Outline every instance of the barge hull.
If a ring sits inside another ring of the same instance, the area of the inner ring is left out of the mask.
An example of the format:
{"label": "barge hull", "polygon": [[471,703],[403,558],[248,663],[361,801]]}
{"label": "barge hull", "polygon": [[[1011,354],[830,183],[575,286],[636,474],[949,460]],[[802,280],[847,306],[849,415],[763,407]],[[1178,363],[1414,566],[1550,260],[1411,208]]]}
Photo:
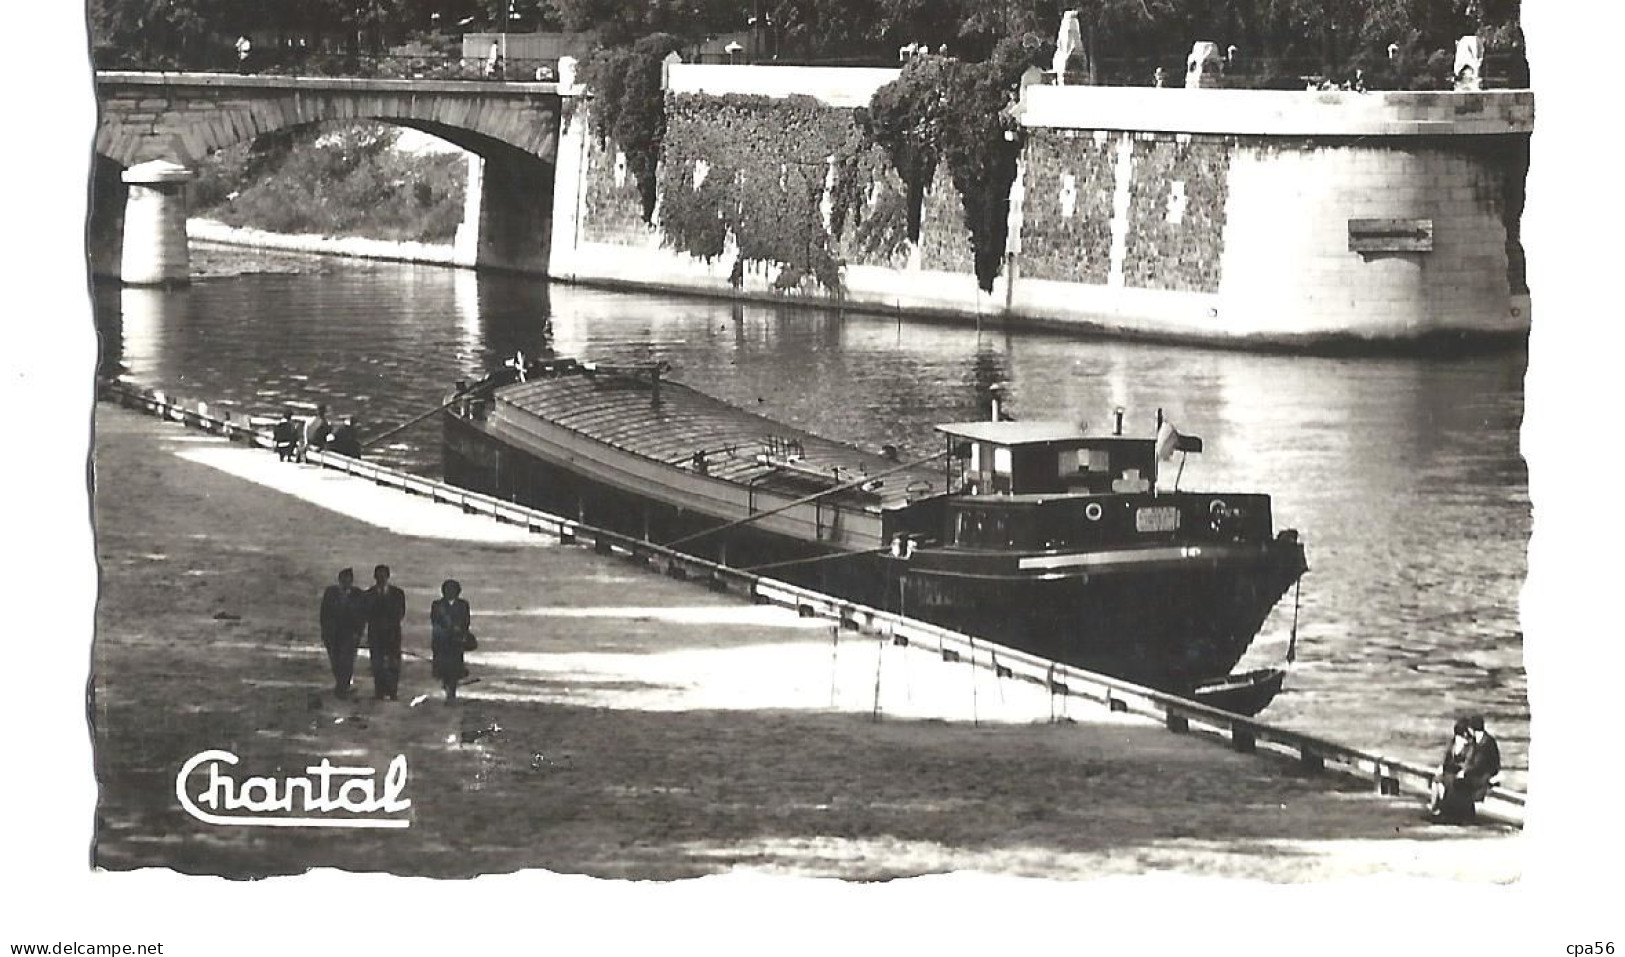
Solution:
{"label": "barge hull", "polygon": [[[680,547],[692,554],[984,638],[1074,666],[1181,693],[1226,674],[1238,663],[1274,605],[1304,570],[1302,547],[1295,542],[1273,542],[1247,547],[1247,555],[1163,561],[1151,568],[1142,563],[1043,577],[972,576],[920,565],[871,548],[855,549],[829,541],[814,542],[751,525],[704,537]],[[734,519],[697,509],[692,501],[676,501],[604,482],[593,463],[581,463],[595,472],[547,460],[492,433],[486,424],[448,415],[445,420],[446,481],[631,536],[666,544]]]}

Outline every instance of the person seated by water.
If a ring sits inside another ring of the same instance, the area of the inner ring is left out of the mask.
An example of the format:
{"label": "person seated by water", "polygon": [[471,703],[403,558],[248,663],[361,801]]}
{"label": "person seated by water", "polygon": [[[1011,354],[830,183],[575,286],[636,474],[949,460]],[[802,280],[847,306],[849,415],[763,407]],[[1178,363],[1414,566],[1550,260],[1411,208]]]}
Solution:
{"label": "person seated by water", "polygon": [[346,416],[341,423],[334,427],[327,445],[328,449],[334,453],[352,458],[359,458],[361,454],[361,446],[357,429],[353,416]]}
{"label": "person seated by water", "polygon": [[327,445],[331,431],[327,417],[328,407],[324,404],[319,404],[315,415],[306,422],[300,447],[298,457],[301,462],[305,461],[309,449],[323,450]]}
{"label": "person seated by water", "polygon": [[1460,774],[1460,779],[1475,802],[1483,800],[1488,793],[1501,769],[1501,762],[1498,743],[1486,730],[1483,715],[1475,715],[1468,719],[1472,743]]}
{"label": "person seated by water", "polygon": [[1483,716],[1476,715],[1456,724],[1456,732],[1435,786],[1437,797],[1429,806],[1431,819],[1444,823],[1470,823],[1476,819],[1475,804],[1486,797],[1501,767],[1498,743],[1485,729]]}
{"label": "person seated by water", "polygon": [[273,443],[280,461],[288,461],[294,457],[299,437],[299,429],[297,424],[293,419],[291,411],[285,410],[281,419],[273,426]]}
{"label": "person seated by water", "polygon": [[1428,811],[1431,818],[1441,820],[1447,817],[1459,817],[1462,812],[1462,799],[1465,793],[1459,782],[1460,772],[1472,743],[1469,722],[1463,718],[1455,721],[1451,740],[1446,749],[1439,771],[1431,785]]}

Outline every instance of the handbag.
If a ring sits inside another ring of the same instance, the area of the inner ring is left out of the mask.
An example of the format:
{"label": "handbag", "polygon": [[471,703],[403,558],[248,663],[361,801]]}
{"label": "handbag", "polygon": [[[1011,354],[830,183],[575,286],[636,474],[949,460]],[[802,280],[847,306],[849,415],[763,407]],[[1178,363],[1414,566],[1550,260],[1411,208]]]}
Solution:
{"label": "handbag", "polygon": [[478,646],[476,636],[470,631],[464,633],[463,650],[468,651],[476,650]]}

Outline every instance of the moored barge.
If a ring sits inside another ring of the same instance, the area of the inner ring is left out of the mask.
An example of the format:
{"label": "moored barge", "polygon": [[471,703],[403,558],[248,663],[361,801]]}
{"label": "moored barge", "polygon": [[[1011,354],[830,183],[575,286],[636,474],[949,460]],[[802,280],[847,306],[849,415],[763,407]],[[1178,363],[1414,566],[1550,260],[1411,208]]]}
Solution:
{"label": "moored barge", "polygon": [[1232,710],[1257,711],[1280,686],[1280,673],[1258,672],[1251,681],[1230,676],[1273,607],[1308,568],[1296,531],[1273,532],[1270,498],[1264,494],[1170,491],[1157,488],[1159,464],[1172,453],[1200,452],[1201,443],[1163,424],[1151,438],[1112,435],[1091,435],[1068,423],[998,421],[939,424],[945,448],[927,459],[905,462],[786,426],[663,378],[663,368],[613,368],[568,360],[520,361],[452,397],[444,418],[446,480],[722,562],[962,631],[1055,660],[1185,695],[1220,681]]}

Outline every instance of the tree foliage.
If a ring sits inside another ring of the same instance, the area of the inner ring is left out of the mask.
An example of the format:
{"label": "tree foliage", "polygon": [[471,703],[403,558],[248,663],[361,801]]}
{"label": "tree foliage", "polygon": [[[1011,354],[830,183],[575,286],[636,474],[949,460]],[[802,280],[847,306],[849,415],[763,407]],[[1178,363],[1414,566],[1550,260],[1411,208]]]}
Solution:
{"label": "tree foliage", "polygon": [[924,194],[932,182],[939,164],[945,166],[963,202],[965,224],[970,234],[975,272],[980,288],[989,292],[1002,266],[1008,230],[1009,194],[1014,181],[1021,147],[1020,131],[1011,114],[1022,73],[1049,50],[1049,44],[1032,34],[1000,41],[989,58],[975,63],[942,56],[916,57],[896,79],[876,92],[867,113],[867,132],[887,153],[907,190],[909,238],[917,241]]}
{"label": "tree foliage", "polygon": [[1518,0],[1136,0],[752,0],[369,0],[280,0],[259,5],[234,0],[88,0],[88,18],[98,62],[217,67],[231,63],[231,41],[239,32],[252,31],[293,36],[319,35],[355,52],[373,52],[432,33],[451,43],[463,32],[556,30],[593,31],[605,46],[625,46],[654,31],[691,41],[750,28],[765,30],[773,48],[795,59],[893,61],[900,45],[920,43],[967,61],[986,60],[1001,38],[1031,34],[1053,41],[1064,9],[1078,9],[1091,60],[1154,58],[1178,63],[1196,39],[1237,45],[1250,63],[1273,59],[1313,64],[1332,72],[1384,63],[1389,44],[1397,44],[1418,66],[1438,50],[1452,51],[1456,37],[1475,32],[1486,38],[1491,52],[1522,49]]}
{"label": "tree foliage", "polygon": [[950,105],[947,97],[953,85],[952,75],[956,62],[944,57],[926,56],[912,59],[896,79],[877,90],[867,111],[857,118],[865,125],[867,135],[884,150],[905,187],[908,239],[918,242],[924,194],[930,186],[941,159],[944,126]]}
{"label": "tree foliage", "polygon": [[669,34],[689,41],[702,40],[717,33],[741,28],[745,25],[741,5],[733,0],[644,0],[637,2],[622,0],[540,0],[547,9],[549,17],[565,30],[578,32],[595,31],[600,42],[607,46],[623,46],[633,44],[638,38],[657,33]]}
{"label": "tree foliage", "polygon": [[640,191],[645,222],[652,219],[657,197],[657,176],[662,142],[667,127],[663,83],[663,58],[682,47],[682,41],[672,34],[650,34],[629,47],[600,49],[586,64],[580,77],[593,96],[592,113],[601,142],[607,136],[622,152]]}
{"label": "tree foliage", "polygon": [[[88,25],[98,64],[149,63],[154,66],[180,65],[208,55],[211,38],[228,18],[224,0],[90,0],[87,7]],[[216,50],[216,59],[224,54]]]}
{"label": "tree foliage", "polygon": [[450,242],[462,217],[465,170],[463,158],[455,154],[409,154],[390,148],[400,130],[380,123],[357,122],[288,129],[220,150],[203,161],[190,188],[189,205],[203,214],[232,225],[282,232],[364,236],[403,241]]}
{"label": "tree foliage", "polygon": [[[673,132],[667,141],[661,168],[661,232],[667,245],[708,261],[722,255],[731,238],[740,263],[773,263],[781,267],[776,281],[781,288],[794,288],[805,276],[837,294],[842,289],[841,264],[832,245],[841,227],[826,228],[823,212],[831,166],[854,166],[864,143],[848,112],[804,96],[784,99],[737,95],[671,94],[668,102]],[[843,200],[830,196],[832,224]],[[742,279],[742,265],[734,273]]]}

